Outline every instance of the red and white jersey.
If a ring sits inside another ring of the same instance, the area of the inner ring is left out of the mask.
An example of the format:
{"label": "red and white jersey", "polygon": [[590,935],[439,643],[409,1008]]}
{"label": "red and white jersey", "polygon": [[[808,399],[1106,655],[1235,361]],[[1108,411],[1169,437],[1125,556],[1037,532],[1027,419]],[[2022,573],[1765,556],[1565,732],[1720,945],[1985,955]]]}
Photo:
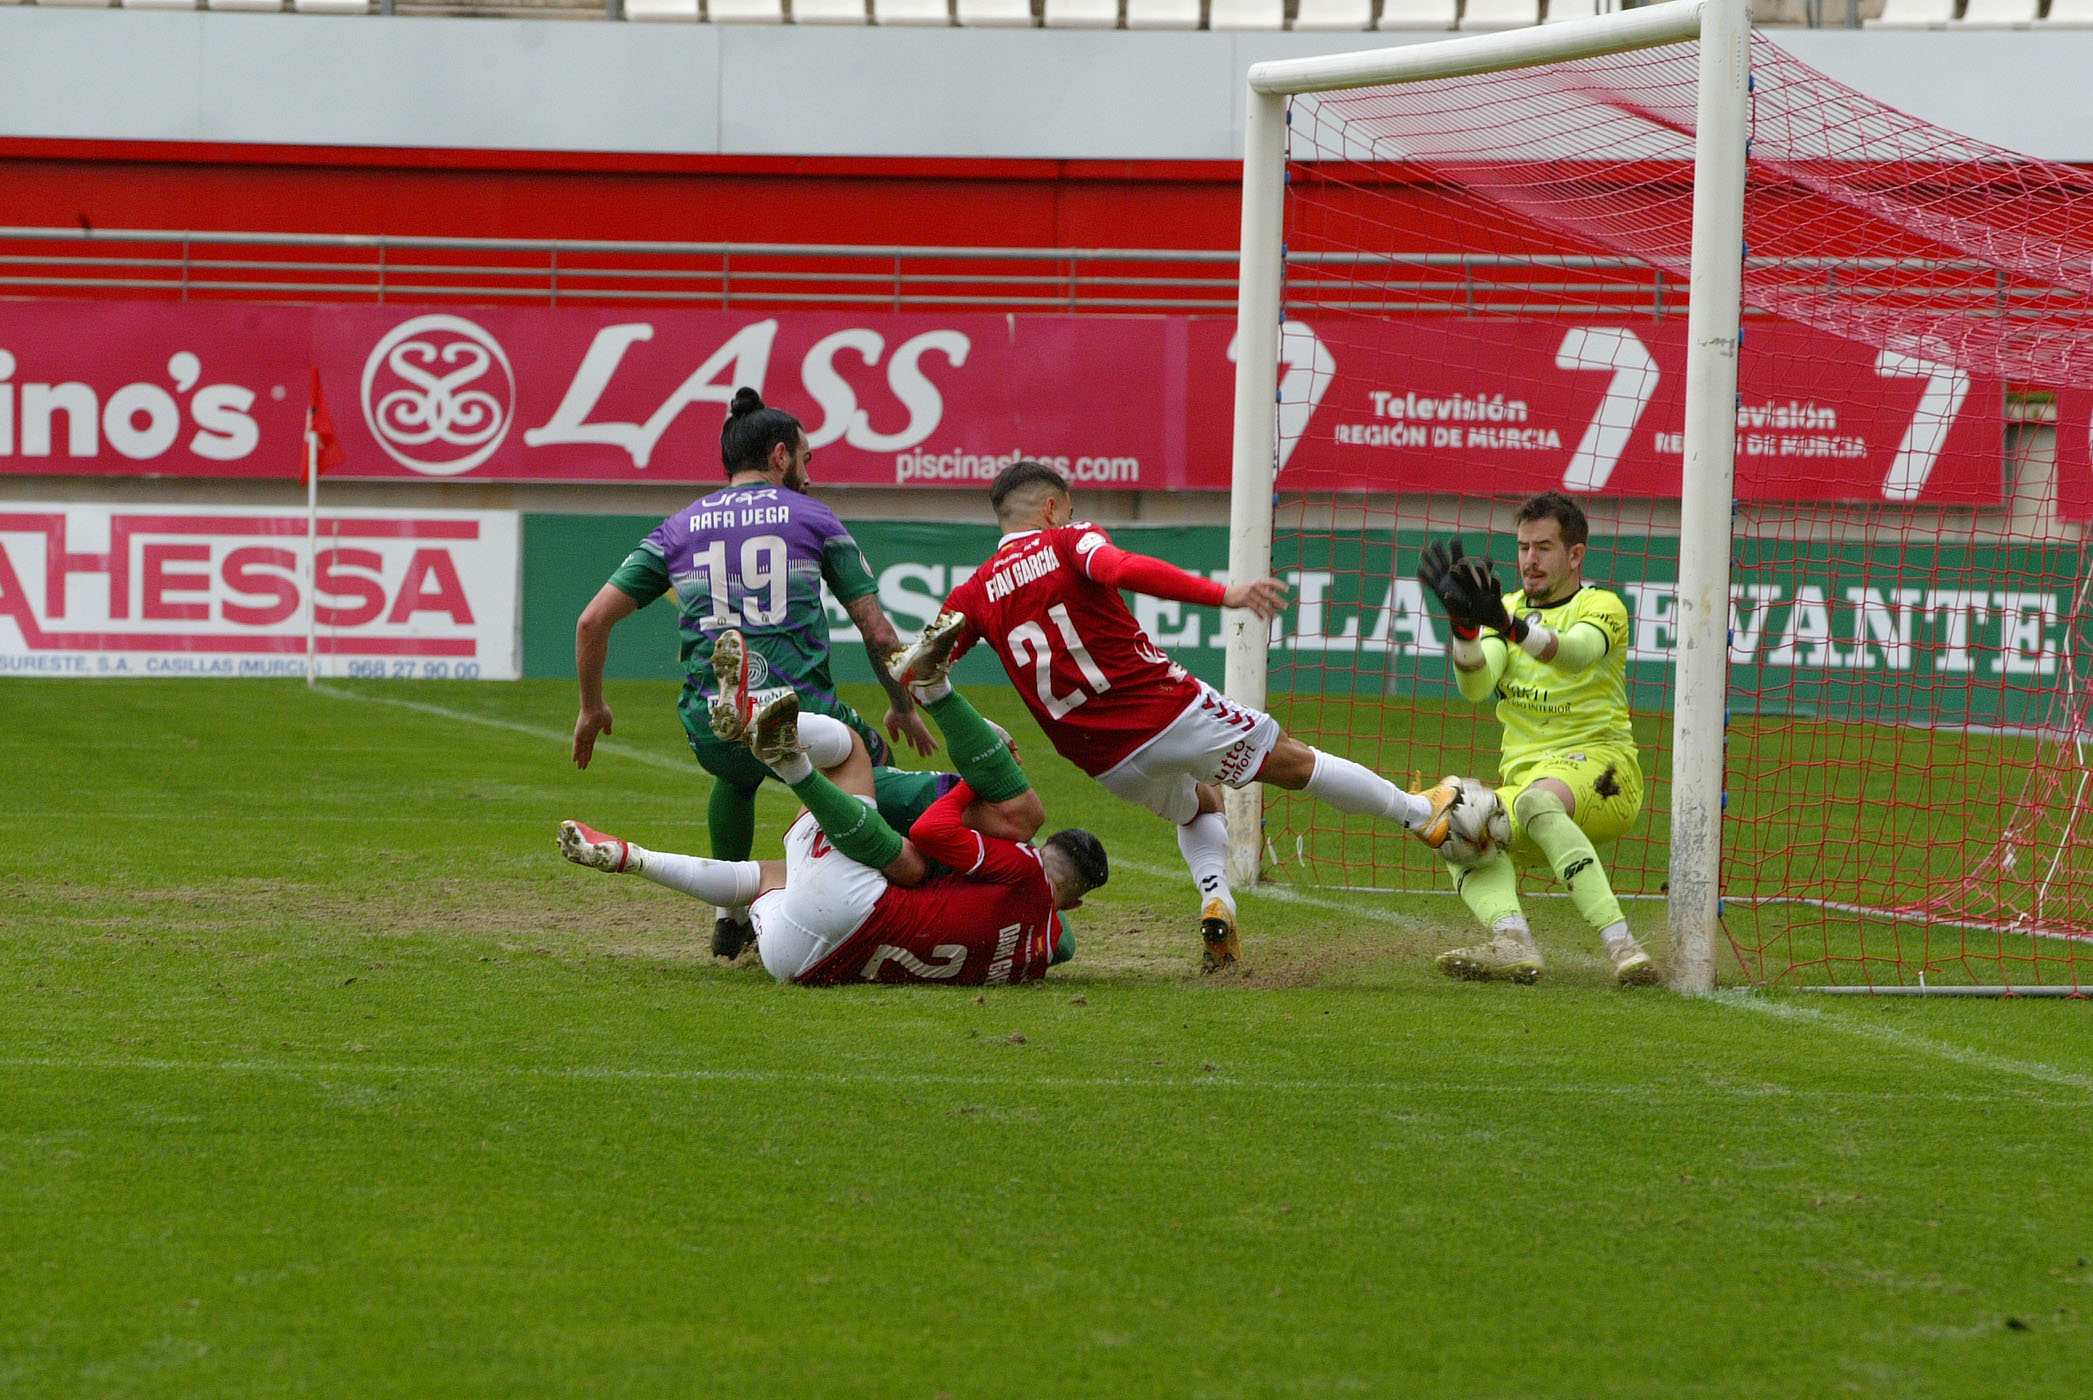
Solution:
{"label": "red and white jersey", "polygon": [[1102,774],[1155,737],[1200,697],[1199,683],[1149,639],[1115,588],[1090,577],[1089,561],[1111,541],[1103,528],[1085,521],[1054,529],[1007,535],[991,558],[952,591],[944,606],[965,616],[970,624],[962,649],[974,638],[987,641],[1056,750],[1089,773]]}
{"label": "red and white jersey", "polygon": [[1029,844],[987,837],[964,826],[961,816],[974,797],[970,787],[961,782],[916,820],[909,839],[925,854],[955,872],[913,888],[889,886],[879,897],[870,914],[839,946],[795,979],[801,985],[836,985],[857,982],[941,982],[956,985],[994,985],[1034,981],[1044,976],[1061,932],[1052,894],[1038,851]]}

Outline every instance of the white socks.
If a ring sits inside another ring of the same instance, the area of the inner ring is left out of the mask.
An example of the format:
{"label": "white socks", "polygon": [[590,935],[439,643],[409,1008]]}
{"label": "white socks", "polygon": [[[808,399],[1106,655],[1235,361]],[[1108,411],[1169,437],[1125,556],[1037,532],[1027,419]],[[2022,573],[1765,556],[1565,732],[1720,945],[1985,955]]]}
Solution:
{"label": "white socks", "polygon": [[1609,955],[1617,958],[1625,955],[1628,951],[1639,947],[1629,930],[1629,926],[1625,920],[1620,920],[1599,931],[1602,943]]}
{"label": "white socks", "polygon": [[802,712],[798,721],[799,738],[813,767],[823,771],[841,764],[851,755],[853,733],[847,725],[833,717]]}
{"label": "white socks", "polygon": [[636,874],[671,889],[729,909],[750,904],[761,888],[761,868],[755,860],[731,862],[674,853],[650,851],[628,842],[627,873]]}
{"label": "white socks", "polygon": [[1315,749],[1315,766],[1304,791],[1342,812],[1397,821],[1414,830],[1430,816],[1430,803],[1423,797],[1405,791],[1360,764]]}
{"label": "white socks", "polygon": [[1492,926],[1493,937],[1508,936],[1522,944],[1532,946],[1533,940],[1529,926],[1523,915],[1511,915],[1500,919]]}
{"label": "white socks", "polygon": [[1236,905],[1225,877],[1225,866],[1228,844],[1225,820],[1219,812],[1200,815],[1177,828],[1178,845],[1198,889],[1202,904],[1209,899],[1221,901],[1231,918],[1236,914]]}

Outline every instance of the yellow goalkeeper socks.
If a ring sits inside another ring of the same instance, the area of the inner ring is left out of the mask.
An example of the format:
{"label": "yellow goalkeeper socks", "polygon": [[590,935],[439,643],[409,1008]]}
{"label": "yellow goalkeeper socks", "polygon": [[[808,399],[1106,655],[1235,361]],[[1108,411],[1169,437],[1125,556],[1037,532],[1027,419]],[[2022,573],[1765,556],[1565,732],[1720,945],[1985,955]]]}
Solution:
{"label": "yellow goalkeeper socks", "polygon": [[1517,894],[1517,877],[1511,860],[1500,852],[1482,865],[1471,869],[1450,871],[1463,901],[1484,927],[1496,931],[1506,920],[1517,920],[1523,929],[1524,921]]}
{"label": "yellow goalkeeper socks", "polygon": [[1516,805],[1525,832],[1545,856],[1579,912],[1593,929],[1605,930],[1623,922],[1623,913],[1593,844],[1554,794],[1530,789],[1519,797]]}

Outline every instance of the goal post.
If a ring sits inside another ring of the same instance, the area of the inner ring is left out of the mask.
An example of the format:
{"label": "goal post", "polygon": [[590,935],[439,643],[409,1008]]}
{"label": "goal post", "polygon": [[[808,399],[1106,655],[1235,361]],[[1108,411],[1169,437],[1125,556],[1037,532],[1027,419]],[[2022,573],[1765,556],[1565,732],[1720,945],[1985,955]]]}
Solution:
{"label": "goal post", "polygon": [[[1490,74],[1698,40],[1700,48],[1692,196],[1692,247],[1677,616],[1677,657],[1668,911],[1676,988],[1697,993],[1713,990],[1718,931],[1731,516],[1742,273],[1750,41],[1747,0],[1670,0],[1617,14],[1397,48],[1257,64],[1248,70],[1229,570],[1235,580],[1262,576],[1271,568],[1274,502],[1280,451],[1278,395],[1286,260],[1284,220],[1287,100],[1298,95]],[[1227,625],[1225,686],[1232,699],[1265,706],[1270,631],[1254,618],[1238,612]],[[1254,883],[1264,854],[1262,791],[1254,784],[1227,794],[1231,879]]]}

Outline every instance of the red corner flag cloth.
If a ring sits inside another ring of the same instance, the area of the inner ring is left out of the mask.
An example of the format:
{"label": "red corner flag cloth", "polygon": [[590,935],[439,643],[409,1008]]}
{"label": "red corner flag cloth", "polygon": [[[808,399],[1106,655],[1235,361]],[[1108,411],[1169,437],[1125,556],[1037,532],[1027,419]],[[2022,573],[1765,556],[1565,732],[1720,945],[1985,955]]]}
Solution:
{"label": "red corner flag cloth", "polygon": [[310,399],[305,430],[317,438],[317,450],[314,459],[317,474],[324,474],[341,466],[343,458],[322,389],[318,370],[315,366],[311,371]]}

